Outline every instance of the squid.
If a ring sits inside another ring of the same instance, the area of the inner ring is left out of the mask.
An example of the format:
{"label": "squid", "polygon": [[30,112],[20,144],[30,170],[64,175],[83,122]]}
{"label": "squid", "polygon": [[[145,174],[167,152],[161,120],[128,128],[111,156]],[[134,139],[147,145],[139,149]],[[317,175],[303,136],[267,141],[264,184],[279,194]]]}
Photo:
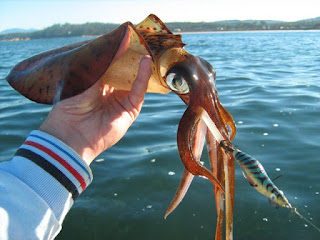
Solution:
{"label": "squid", "polygon": [[[223,140],[232,140],[236,133],[236,127],[231,115],[220,103],[216,86],[216,74],[210,63],[203,58],[190,54],[185,50],[181,35],[172,33],[158,17],[152,14],[135,26],[130,22],[124,23],[111,32],[91,40],[76,43],[36,55],[17,64],[5,78],[11,86],[24,96],[33,101],[44,104],[53,104],[64,99],[80,94],[92,86],[98,81],[118,89],[129,91],[137,75],[140,60],[145,55],[150,55],[152,59],[152,73],[149,80],[147,92],[166,94],[172,91],[178,95],[187,106],[178,126],[177,137],[177,144],[180,157],[184,167],[182,177],[175,195],[165,215],[166,218],[179,204],[187,192],[194,176],[199,176],[207,179],[213,183],[213,187],[217,212],[216,240],[223,239],[224,231],[224,215],[225,217],[225,239],[233,239],[234,178],[234,157],[218,145]],[[206,168],[200,161],[205,143],[206,143],[211,169]]]}

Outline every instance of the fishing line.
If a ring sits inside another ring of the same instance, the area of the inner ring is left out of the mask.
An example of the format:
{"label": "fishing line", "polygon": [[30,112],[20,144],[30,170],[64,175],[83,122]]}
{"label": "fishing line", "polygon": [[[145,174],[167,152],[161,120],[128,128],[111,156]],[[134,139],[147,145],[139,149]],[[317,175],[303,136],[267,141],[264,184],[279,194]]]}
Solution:
{"label": "fishing line", "polygon": [[315,225],[309,220],[299,213],[296,208],[291,208],[292,212],[296,213],[300,218],[304,220],[309,224],[315,228],[316,230],[320,232],[319,226],[318,228],[316,225]]}

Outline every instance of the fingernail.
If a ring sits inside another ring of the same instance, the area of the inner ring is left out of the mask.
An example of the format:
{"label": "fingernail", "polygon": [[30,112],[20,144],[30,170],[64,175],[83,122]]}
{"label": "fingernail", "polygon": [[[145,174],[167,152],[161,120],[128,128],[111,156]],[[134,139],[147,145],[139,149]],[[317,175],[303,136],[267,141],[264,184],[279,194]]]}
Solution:
{"label": "fingernail", "polygon": [[144,55],[142,59],[142,61],[151,61],[152,59],[153,58],[149,55]]}

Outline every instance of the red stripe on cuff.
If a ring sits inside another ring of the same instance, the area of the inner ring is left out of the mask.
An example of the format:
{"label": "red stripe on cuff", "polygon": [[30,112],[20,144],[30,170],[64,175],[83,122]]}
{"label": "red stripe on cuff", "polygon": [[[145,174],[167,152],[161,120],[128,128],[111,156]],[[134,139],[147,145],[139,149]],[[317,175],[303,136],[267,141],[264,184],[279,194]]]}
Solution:
{"label": "red stripe on cuff", "polygon": [[35,147],[39,149],[44,152],[50,156],[66,168],[79,182],[82,189],[83,191],[87,186],[87,185],[84,179],[71,165],[58,155],[51,150],[40,144],[30,141],[25,141],[24,144],[27,145]]}

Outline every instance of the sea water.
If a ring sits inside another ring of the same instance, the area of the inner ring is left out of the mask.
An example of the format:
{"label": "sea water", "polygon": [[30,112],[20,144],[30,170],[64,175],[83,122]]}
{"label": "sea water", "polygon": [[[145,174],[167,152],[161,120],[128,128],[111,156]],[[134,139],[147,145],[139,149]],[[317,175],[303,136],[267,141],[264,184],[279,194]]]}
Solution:
{"label": "sea water", "polygon": [[[283,174],[275,183],[285,194],[291,203],[302,214],[316,225],[320,224],[320,31],[280,31],[278,32],[249,32],[201,33],[183,34],[183,41],[187,44],[186,48],[190,53],[203,57],[211,63],[217,72],[217,84],[220,100],[227,110],[232,114],[237,125],[237,133],[234,143],[244,151],[258,159],[263,164],[271,179]],[[93,182],[77,200],[65,220],[62,231],[56,239],[110,239],[114,240],[133,239],[168,239],[201,240],[214,238],[216,219],[216,214],[212,184],[204,179],[195,178],[184,200],[174,212],[164,221],[164,213],[169,205],[179,183],[183,167],[177,151],[176,136],[179,121],[186,107],[174,93],[165,95],[155,94],[147,94],[141,114],[122,140],[116,145],[101,154],[91,165],[94,176]],[[5,77],[13,66],[22,60],[38,53],[83,40],[83,38],[61,38],[15,42],[0,42],[0,161],[10,160],[29,133],[43,122],[52,107],[33,103],[14,91],[5,81]],[[236,165],[236,176],[234,216],[234,233],[235,239],[253,240],[258,239],[300,239],[311,240],[320,238],[319,232],[307,225],[288,209],[275,209],[269,206],[267,199],[254,190],[243,177],[240,167]],[[202,159],[208,167],[206,153]]]}

